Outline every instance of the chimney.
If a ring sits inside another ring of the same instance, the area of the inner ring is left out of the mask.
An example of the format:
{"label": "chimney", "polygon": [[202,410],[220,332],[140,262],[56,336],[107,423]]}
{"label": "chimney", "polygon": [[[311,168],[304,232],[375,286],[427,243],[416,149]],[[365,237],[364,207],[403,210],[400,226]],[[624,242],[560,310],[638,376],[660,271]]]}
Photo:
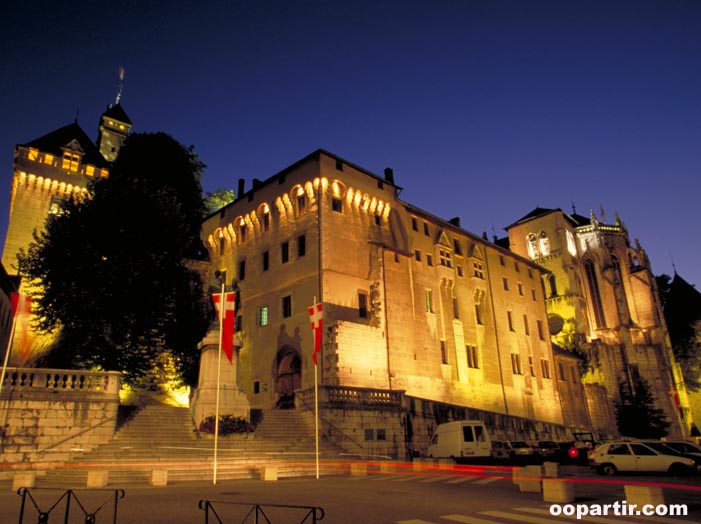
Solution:
{"label": "chimney", "polygon": [[394,185],[394,176],[393,169],[389,167],[386,167],[384,171],[384,176],[386,181]]}
{"label": "chimney", "polygon": [[461,217],[455,217],[451,219],[448,222],[458,227],[461,227],[460,218]]}
{"label": "chimney", "polygon": [[237,199],[242,197],[245,191],[244,192],[245,183],[245,179],[243,178],[239,178],[238,183],[238,191],[236,195]]}

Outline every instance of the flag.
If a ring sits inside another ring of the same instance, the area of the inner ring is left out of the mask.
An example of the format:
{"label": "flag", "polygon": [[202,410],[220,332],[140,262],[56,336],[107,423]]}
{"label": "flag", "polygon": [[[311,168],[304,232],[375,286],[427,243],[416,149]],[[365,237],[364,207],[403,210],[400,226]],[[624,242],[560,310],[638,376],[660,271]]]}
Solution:
{"label": "flag", "polygon": [[314,351],[312,357],[314,364],[318,366],[317,355],[321,351],[322,337],[322,322],[323,318],[322,305],[321,303],[315,303],[314,305],[309,307],[308,310],[311,322],[311,326],[314,336]]}
{"label": "flag", "polygon": [[[224,292],[225,299],[224,302],[224,314],[222,324],[221,342],[222,350],[226,355],[230,363],[233,363],[234,332],[235,326],[235,292]],[[221,321],[221,294],[213,294],[212,299],[216,308],[218,317]]]}
{"label": "flag", "polygon": [[21,295],[12,291],[11,298],[13,318],[17,316],[17,320],[21,320],[24,315],[31,315],[31,309],[32,301],[31,296]]}

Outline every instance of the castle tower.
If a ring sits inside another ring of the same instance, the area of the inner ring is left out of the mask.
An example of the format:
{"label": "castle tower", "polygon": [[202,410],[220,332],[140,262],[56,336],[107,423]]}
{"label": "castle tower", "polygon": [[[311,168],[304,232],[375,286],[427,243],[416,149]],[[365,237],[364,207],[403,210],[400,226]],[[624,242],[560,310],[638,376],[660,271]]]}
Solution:
{"label": "castle tower", "polygon": [[116,158],[119,150],[126,139],[132,127],[132,123],[120,103],[109,106],[101,116],[98,133],[98,138],[97,145],[102,156],[109,162],[113,162]]}

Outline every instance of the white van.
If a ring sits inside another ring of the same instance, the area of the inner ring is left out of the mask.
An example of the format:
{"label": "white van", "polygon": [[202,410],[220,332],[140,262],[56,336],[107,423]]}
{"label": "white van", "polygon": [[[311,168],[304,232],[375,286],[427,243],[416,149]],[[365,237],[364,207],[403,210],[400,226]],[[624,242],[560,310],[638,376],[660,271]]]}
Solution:
{"label": "white van", "polygon": [[449,458],[490,457],[491,447],[491,440],[488,432],[482,421],[476,420],[450,422],[438,425],[432,437],[428,452],[428,457]]}

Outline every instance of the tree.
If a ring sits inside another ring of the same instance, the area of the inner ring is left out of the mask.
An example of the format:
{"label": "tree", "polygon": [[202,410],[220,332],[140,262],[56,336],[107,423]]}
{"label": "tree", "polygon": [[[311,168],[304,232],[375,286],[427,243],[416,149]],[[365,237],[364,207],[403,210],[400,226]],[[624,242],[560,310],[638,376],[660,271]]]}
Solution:
{"label": "tree", "polygon": [[62,213],[49,218],[45,229],[19,258],[22,276],[37,284],[36,308],[39,330],[60,333],[56,345],[45,358],[44,365],[67,367],[96,367],[124,372],[127,381],[134,381],[150,371],[166,347],[172,354],[175,366],[186,384],[196,381],[199,358],[197,346],[208,326],[211,308],[202,288],[201,278],[187,261],[207,257],[199,236],[201,220],[205,213],[200,180],[204,167],[191,148],[186,148],[164,133],[131,135],[126,141],[107,178],[97,180],[90,186],[88,198],[65,202]]}
{"label": "tree", "polygon": [[659,439],[667,435],[670,424],[666,419],[664,412],[654,406],[654,398],[650,391],[649,385],[643,378],[639,377],[631,383],[623,382],[619,387],[620,399],[615,404],[616,419],[619,433],[624,436],[639,438]]}
{"label": "tree", "polygon": [[664,274],[655,278],[658,288],[675,360],[679,363],[686,387],[690,391],[701,391],[701,294],[676,273],[673,280],[668,275]]}
{"label": "tree", "polygon": [[235,200],[235,195],[233,190],[227,189],[218,189],[213,192],[207,192],[205,203],[208,213],[213,213],[219,210]]}

